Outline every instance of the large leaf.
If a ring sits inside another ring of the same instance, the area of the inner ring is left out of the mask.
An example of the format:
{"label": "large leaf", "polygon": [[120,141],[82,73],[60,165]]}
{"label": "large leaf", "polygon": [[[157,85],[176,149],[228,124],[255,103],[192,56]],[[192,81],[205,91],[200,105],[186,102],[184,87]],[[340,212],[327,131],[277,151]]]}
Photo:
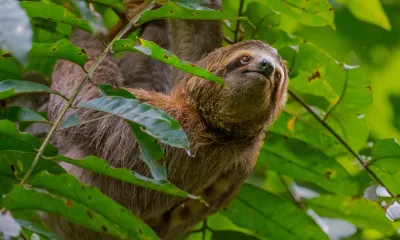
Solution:
{"label": "large leaf", "polygon": [[145,11],[138,21],[138,24],[142,24],[150,20],[167,18],[170,19],[186,19],[209,20],[237,19],[248,19],[243,17],[238,17],[236,14],[222,11],[220,10],[214,10],[209,8],[203,7],[198,6],[198,3],[190,5],[181,3],[176,3],[172,1],[168,1],[160,8],[155,10],[151,10]]}
{"label": "large leaf", "polygon": [[29,109],[16,106],[0,109],[0,119],[7,119],[13,122],[38,122],[49,123],[49,121],[41,115],[38,113],[34,111]]}
{"label": "large leaf", "polygon": [[59,22],[65,23],[84,30],[88,32],[92,32],[91,28],[86,20],[79,18],[62,6],[60,5],[49,3],[37,2],[27,1],[23,1],[25,2],[20,2],[21,6],[25,9],[27,13],[30,18],[40,18],[49,20]]}
{"label": "large leaf", "polygon": [[[0,151],[0,175],[9,176],[15,176],[15,178],[19,180],[23,178],[30,167],[36,155],[37,154],[24,152],[9,150],[7,151]],[[65,172],[65,170],[57,164],[51,161],[45,160],[40,158],[37,164],[33,171],[35,173],[45,170],[52,173],[56,174],[60,174]]]}
{"label": "large leaf", "polygon": [[380,179],[393,195],[398,196],[400,193],[400,145],[393,139],[386,139],[382,140],[378,140],[373,147],[372,152],[372,161],[368,164],[368,168],[374,172],[379,179]]}
{"label": "large leaf", "polygon": [[358,198],[343,196],[322,196],[306,200],[305,199],[306,204],[320,215],[323,216],[342,219],[349,221],[361,228],[370,229],[376,229],[386,236],[389,236],[393,234],[395,230],[392,226],[390,221],[385,216],[384,211],[380,205],[376,202],[367,200],[363,198]]}
{"label": "large leaf", "polygon": [[344,4],[348,6],[352,14],[359,19],[379,26],[387,30],[391,30],[391,26],[388,17],[387,17],[380,1],[378,0],[361,1],[351,0],[335,0],[338,2]]}
{"label": "large leaf", "polygon": [[[277,12],[282,13],[291,17],[295,19],[305,25],[317,27],[324,26],[334,26],[334,14],[333,9],[326,0],[315,0],[311,1],[305,0],[271,0],[273,1],[268,1],[268,5]],[[260,2],[264,2],[266,1],[258,0]]]}
{"label": "large leaf", "polygon": [[44,85],[37,83],[29,81],[11,80],[0,81],[0,100],[3,99],[14,96],[22,94],[33,93],[43,93],[45,92],[61,96],[65,98],[62,94]]}
{"label": "large leaf", "polygon": [[[15,125],[11,122],[7,120],[0,120],[0,151],[7,150],[13,150],[34,153],[36,153],[36,150],[39,149],[43,142],[43,141],[39,139],[34,137],[28,133],[22,133],[18,131]],[[53,156],[57,154],[57,149],[51,145],[47,145],[44,151],[44,156]]]}
{"label": "large leaf", "polygon": [[[167,180],[167,175],[166,170],[161,161],[164,156],[164,153],[160,145],[156,143],[156,139],[142,131],[140,125],[130,121],[127,121],[132,131],[133,132],[140,147],[140,157],[146,164],[150,168],[152,176],[155,180]],[[125,89],[114,88],[110,85],[100,85],[99,89],[103,96],[119,96],[130,99],[135,99],[137,98]]]}
{"label": "large leaf", "polygon": [[300,239],[298,240],[309,239],[322,240],[328,238],[316,223],[296,206],[291,203],[280,198],[268,192],[253,186],[246,184],[241,189],[239,194],[236,198],[223,213],[231,219],[233,223],[241,227],[249,229],[258,235],[271,239]]}
{"label": "large leaf", "polygon": [[33,33],[31,28],[29,19],[26,13],[19,4],[19,1],[15,0],[0,0],[0,48],[6,51],[10,51],[13,56],[21,62],[26,65],[28,61],[28,54],[31,48],[32,44],[32,37]]}
{"label": "large leaf", "polygon": [[87,102],[80,104],[79,107],[93,109],[115,115],[144,126],[143,131],[155,138],[171,146],[180,148],[189,149],[188,139],[184,131],[180,127],[177,121],[164,112],[146,103],[142,103],[136,99],[128,99],[117,96],[107,96],[91,100]]}
{"label": "large leaf", "polygon": [[148,178],[138,174],[125,168],[113,168],[108,165],[106,161],[95,156],[89,156],[84,159],[80,160],[76,160],[60,155],[56,156],[53,160],[63,161],[77,166],[87,170],[119,180],[129,183],[144,187],[150,189],[161,192],[182,197],[195,199],[201,201],[203,201],[201,197],[198,197],[187,193],[181,190],[174,185],[165,180],[157,180]]}
{"label": "large leaf", "polygon": [[112,48],[114,52],[130,51],[139,52],[144,54],[177,68],[194,75],[199,76],[212,81],[223,85],[225,81],[221,78],[209,72],[204,69],[199,67],[192,63],[180,60],[177,56],[173,54],[169,51],[162,48],[153,42],[142,39],[139,39],[139,46],[135,46],[135,41],[131,39],[124,39],[113,42]]}
{"label": "large leaf", "polygon": [[[30,189],[23,186],[15,186],[14,189],[3,197],[3,203],[7,209],[12,211],[17,210],[27,209],[40,210],[58,214],[64,217],[68,220],[99,232],[107,233],[125,240],[128,236],[127,232],[121,229],[114,223],[110,221],[103,216],[93,211],[81,203],[51,194],[45,191],[36,189]],[[26,199],[32,199],[29,201]]]}
{"label": "large leaf", "polygon": [[111,199],[105,196],[97,189],[87,186],[81,184],[76,178],[69,174],[65,174],[57,176],[48,174],[43,172],[34,177],[32,181],[32,185],[38,188],[45,189],[50,192],[63,197],[80,203],[89,208],[90,212],[94,212],[102,216],[109,221],[117,225],[131,236],[135,236],[139,239],[147,238],[152,239],[157,239],[155,233],[137,217],[132,214],[129,210],[123,207]]}
{"label": "large leaf", "polygon": [[39,44],[37,43],[33,43],[32,49],[30,53],[30,57],[41,57],[52,58],[63,59],[68,60],[77,64],[83,67],[87,60],[87,56],[85,52],[82,48],[78,48],[66,39],[62,39],[56,43],[43,43]]}
{"label": "large leaf", "polygon": [[328,191],[340,194],[355,195],[358,193],[358,186],[349,173],[333,158],[326,155],[319,150],[301,141],[281,136],[271,133],[267,139],[261,151],[257,164],[265,169],[270,169],[279,172],[297,179],[310,182]]}

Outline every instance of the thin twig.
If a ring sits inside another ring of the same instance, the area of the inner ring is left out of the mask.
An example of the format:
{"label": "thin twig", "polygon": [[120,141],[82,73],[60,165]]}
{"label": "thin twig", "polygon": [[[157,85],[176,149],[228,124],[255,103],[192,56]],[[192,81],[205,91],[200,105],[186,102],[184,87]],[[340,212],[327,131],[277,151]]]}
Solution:
{"label": "thin twig", "polygon": [[[240,19],[238,19],[236,23],[236,27],[234,35],[234,42],[237,42],[238,38],[239,31],[240,27]],[[243,5],[243,0],[240,0],[240,3],[238,13],[238,17],[240,17],[242,13]]]}
{"label": "thin twig", "polygon": [[349,145],[338,133],[336,133],[334,129],[328,124],[321,119],[305,102],[299,98],[296,94],[289,90],[290,91],[288,91],[291,97],[293,98],[303,106],[307,111],[311,113],[312,116],[330,132],[347,150],[356,158],[365,169],[380,185],[384,186],[391,196],[394,197],[394,194],[390,192],[389,187],[388,189],[385,185],[378,177],[368,166],[361,158]]}
{"label": "thin twig", "polygon": [[155,3],[153,0],[153,2],[147,1],[150,4],[145,8],[120,31],[110,43],[107,47],[97,59],[95,63],[91,66],[86,75],[79,85],[75,88],[71,97],[67,103],[62,110],[46,137],[44,141],[39,149],[37,154],[34,159],[32,164],[21,181],[20,186],[24,184],[30,176],[33,170],[37,164],[52,136],[63,119],[66,113],[71,106],[73,102],[83,87],[89,80],[94,72],[104,59],[110,51],[113,42],[121,38],[127,31],[134,26],[139,19],[143,12],[153,7]]}

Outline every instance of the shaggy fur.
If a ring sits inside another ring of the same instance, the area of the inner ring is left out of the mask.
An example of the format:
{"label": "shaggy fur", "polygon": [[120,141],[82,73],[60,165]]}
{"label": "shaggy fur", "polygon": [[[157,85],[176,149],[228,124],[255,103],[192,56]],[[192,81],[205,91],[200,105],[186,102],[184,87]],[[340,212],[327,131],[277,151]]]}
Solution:
{"label": "shaggy fur", "polygon": [[[187,192],[200,195],[209,203],[210,207],[195,201],[172,196],[90,173],[72,165],[64,164],[64,168],[84,183],[98,188],[104,193],[130,210],[153,228],[161,239],[174,239],[187,231],[196,224],[225,205],[235,194],[243,182],[252,171],[267,128],[276,118],[283,103],[287,84],[287,70],[277,52],[266,44],[259,41],[249,41],[217,49],[196,63],[226,80],[226,88],[219,85],[189,74],[182,76],[176,73],[173,82],[183,82],[174,87],[169,95],[161,92],[168,92],[168,82],[171,78],[167,76],[154,64],[147,65],[149,75],[158,74],[154,82],[158,91],[143,89],[126,88],[141,100],[165,111],[177,120],[188,136],[193,157],[187,155],[185,151],[162,144],[165,154],[164,160],[168,176],[168,180]],[[121,118],[110,116],[100,120],[57,132],[58,143],[65,155],[78,158],[91,154],[104,158],[112,167],[125,167],[150,178],[150,171],[139,158],[139,147],[129,127]],[[190,30],[187,34],[195,33],[192,38],[184,37],[179,38],[177,51],[181,56],[190,58],[190,52],[194,53],[191,60],[195,60],[221,43],[216,38],[220,33],[213,33],[206,36],[202,25],[200,34],[196,29],[199,25],[180,20],[176,26],[182,26],[173,30],[180,33],[172,34],[172,43],[187,30],[194,26],[195,30]],[[123,77],[128,75],[122,71],[117,60],[110,56],[98,68],[92,79],[96,84],[105,83],[120,87],[128,85],[134,87],[136,82],[141,83],[143,74],[133,75],[128,79]],[[68,96],[84,76],[84,72],[75,64],[60,60],[54,70],[52,87]],[[64,239],[101,239],[102,235],[72,224],[57,216],[51,216],[48,220],[49,226]],[[259,74],[242,72],[254,68],[253,64],[243,66],[236,64],[244,53],[255,58],[264,57],[271,60],[280,74],[271,76],[267,79]],[[89,56],[86,68],[90,66],[103,48],[98,41],[82,31],[76,31],[72,39],[73,43],[85,49]],[[74,104],[84,102],[99,96],[98,90],[91,84],[86,84]],[[53,120],[57,117],[65,103],[61,98],[51,95],[49,114]],[[68,115],[76,111],[81,119],[91,119],[103,116],[105,114],[85,109],[70,109]],[[189,41],[195,41],[198,45],[191,45]],[[195,49],[204,45],[208,48]],[[218,23],[210,22],[215,25],[218,30]]]}

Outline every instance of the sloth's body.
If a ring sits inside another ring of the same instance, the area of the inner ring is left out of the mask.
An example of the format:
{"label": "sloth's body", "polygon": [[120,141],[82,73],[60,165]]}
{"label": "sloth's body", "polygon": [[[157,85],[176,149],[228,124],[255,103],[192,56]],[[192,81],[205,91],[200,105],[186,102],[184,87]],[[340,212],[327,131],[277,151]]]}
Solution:
{"label": "sloth's body", "polygon": [[[224,78],[226,83],[226,88],[219,85],[189,74],[185,75],[184,83],[176,85],[169,94],[144,89],[126,88],[139,99],[165,111],[177,120],[188,136],[193,156],[188,156],[184,150],[162,145],[165,152],[164,162],[167,170],[168,180],[187,192],[200,195],[209,203],[210,207],[198,202],[168,195],[87,172],[77,167],[65,164],[64,168],[84,183],[98,188],[104,193],[126,207],[152,227],[163,240],[177,237],[225,205],[235,194],[243,182],[252,171],[267,128],[276,118],[283,103],[287,84],[287,70],[277,52],[266,44],[259,41],[250,41],[215,50],[196,64]],[[147,167],[139,158],[139,147],[128,125],[120,118],[111,116],[85,125],[61,131],[58,135],[64,154],[78,158],[92,154],[104,158],[114,167],[125,167],[150,178],[150,172]],[[68,96],[85,74],[77,65],[62,60],[56,66],[53,77],[53,88]],[[127,82],[126,75],[120,67],[118,61],[111,57],[107,57],[104,63],[98,69],[92,79],[96,84],[105,83],[120,87],[124,86],[135,87],[135,81]],[[53,216],[49,222],[51,228],[66,239],[98,239],[99,235]],[[71,41],[85,49],[91,59],[95,59],[102,50],[101,44],[89,35],[81,32]],[[84,102],[99,96],[98,90],[92,84],[86,84],[75,103]],[[55,119],[65,103],[60,97],[52,96],[50,102],[50,117]],[[75,110],[82,119],[93,119],[104,115],[94,111],[80,109]],[[169,92],[168,83],[171,79],[163,73],[154,73],[149,69],[149,74],[159,74],[156,84],[164,84],[161,77],[165,77],[167,83],[163,92]],[[184,75],[174,74],[174,83]],[[94,62],[89,59],[88,66]]]}

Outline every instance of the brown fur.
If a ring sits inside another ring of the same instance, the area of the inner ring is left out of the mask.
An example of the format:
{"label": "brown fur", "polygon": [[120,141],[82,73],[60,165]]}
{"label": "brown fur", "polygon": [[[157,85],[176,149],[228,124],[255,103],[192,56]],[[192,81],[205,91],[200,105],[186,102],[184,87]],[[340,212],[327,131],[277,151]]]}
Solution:
{"label": "brown fur", "polygon": [[[233,197],[243,182],[252,171],[267,128],[277,116],[282,105],[287,85],[287,69],[274,49],[259,41],[249,41],[215,50],[198,62],[200,66],[224,78],[227,86],[225,88],[219,85],[189,74],[184,76],[174,75],[174,82],[185,82],[175,86],[170,94],[165,94],[151,90],[128,88],[139,99],[165,111],[177,120],[188,136],[193,156],[188,156],[185,151],[162,144],[165,154],[164,159],[169,181],[185,191],[203,196],[210,205],[210,208],[198,202],[168,195],[87,172],[75,166],[63,164],[64,168],[84,183],[98,188],[104,193],[126,207],[152,227],[161,239],[173,239],[187,231],[193,226],[221,208]],[[150,178],[150,172],[146,166],[139,158],[139,147],[128,125],[121,118],[110,116],[98,121],[57,132],[58,143],[64,154],[78,158],[93,154],[106,159],[111,166],[128,168]],[[243,51],[252,56],[265,56],[272,59],[283,77],[268,80],[258,75],[241,73],[243,69],[252,68],[252,64],[243,67],[237,66],[229,70],[227,66],[238,58]],[[127,85],[135,87],[135,82],[141,82],[140,78],[125,79],[127,69],[122,70],[117,60],[109,56],[98,68],[92,79],[96,83],[106,83],[121,87]],[[69,96],[76,85],[82,80],[84,73],[77,65],[61,60],[57,65],[53,75],[53,88]],[[61,218],[52,215],[48,222],[51,228],[65,239],[100,239],[101,235],[69,223]],[[72,40],[75,44],[84,48],[89,55],[88,68],[102,49],[101,43],[87,34],[77,30]],[[95,86],[86,84],[75,102],[77,104],[98,97],[98,92]],[[62,99],[56,96],[51,96],[50,105],[50,115],[53,120],[57,117],[65,103]],[[180,38],[180,54],[189,57],[194,46],[190,44],[190,38]],[[105,115],[94,111],[71,109],[68,114],[76,111],[82,119],[91,119]],[[201,44],[221,44],[215,37],[217,33]],[[191,21],[182,21],[181,25],[186,22],[187,26],[174,31],[184,34]],[[198,59],[207,50],[195,50]],[[149,74],[159,70],[149,65]],[[195,38],[205,36],[204,29]],[[162,82],[160,78],[155,80],[156,85]]]}

